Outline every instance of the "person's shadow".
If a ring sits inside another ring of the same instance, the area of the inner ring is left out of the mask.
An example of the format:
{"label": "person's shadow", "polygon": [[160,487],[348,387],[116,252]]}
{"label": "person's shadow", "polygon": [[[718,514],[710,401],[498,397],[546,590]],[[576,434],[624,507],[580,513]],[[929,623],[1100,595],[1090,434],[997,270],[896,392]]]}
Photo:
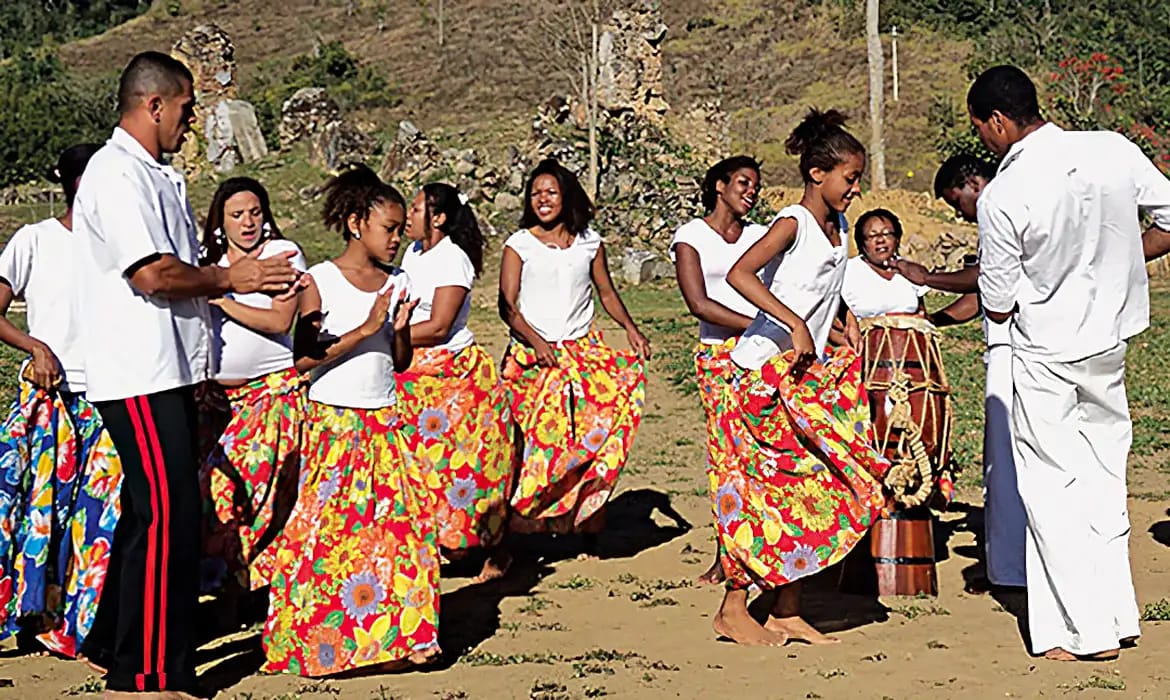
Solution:
{"label": "person's shadow", "polygon": [[[1149,528],[1149,532],[1155,541],[1165,546],[1170,547],[1170,520],[1166,520],[1154,524]],[[1165,514],[1170,516],[1170,509],[1168,509]]]}

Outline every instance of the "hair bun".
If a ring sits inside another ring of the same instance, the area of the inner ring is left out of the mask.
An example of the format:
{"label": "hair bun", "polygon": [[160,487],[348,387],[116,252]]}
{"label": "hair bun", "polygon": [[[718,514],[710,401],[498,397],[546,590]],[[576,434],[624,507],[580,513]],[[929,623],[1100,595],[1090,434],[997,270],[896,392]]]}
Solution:
{"label": "hair bun", "polygon": [[808,151],[811,145],[821,141],[830,133],[836,130],[843,129],[848,117],[836,109],[830,109],[823,112],[811,107],[806,115],[785,141],[786,152],[792,155],[801,155]]}

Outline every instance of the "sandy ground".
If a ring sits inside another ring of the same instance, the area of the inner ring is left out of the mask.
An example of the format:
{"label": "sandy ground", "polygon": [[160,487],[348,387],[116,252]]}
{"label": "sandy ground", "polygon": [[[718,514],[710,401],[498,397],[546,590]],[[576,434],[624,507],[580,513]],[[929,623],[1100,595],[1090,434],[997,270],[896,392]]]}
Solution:
{"label": "sandy ground", "polygon": [[[554,700],[600,697],[639,698],[817,698],[1170,697],[1170,622],[1146,622],[1141,644],[1111,664],[1063,664],[1029,657],[1016,618],[1023,601],[964,594],[963,581],[979,570],[976,536],[981,512],[978,488],[967,486],[957,505],[938,522],[940,596],[936,599],[851,597],[835,592],[835,570],[824,573],[805,595],[809,617],[822,629],[839,631],[844,643],[834,647],[789,646],[778,649],[751,649],[717,641],[710,627],[722,590],[693,583],[713,558],[713,540],[703,472],[702,415],[695,395],[679,391],[669,383],[666,359],[653,362],[647,409],[632,459],[611,505],[602,561],[577,562],[569,542],[521,541],[522,556],[506,582],[469,586],[468,569],[444,571],[441,626],[446,659],[429,672],[323,682],[255,675],[260,660],[255,630],[211,643],[200,652],[200,669],[225,698],[514,698]],[[1132,472],[1132,492],[1145,495],[1132,501],[1132,555],[1139,601],[1144,607],[1170,594],[1170,523],[1167,473],[1138,465]],[[81,663],[42,658],[16,657],[11,650],[0,656],[0,698],[83,696],[101,689],[100,682]],[[684,334],[679,331],[668,354],[680,356]],[[502,346],[498,335],[487,344],[496,354]]]}

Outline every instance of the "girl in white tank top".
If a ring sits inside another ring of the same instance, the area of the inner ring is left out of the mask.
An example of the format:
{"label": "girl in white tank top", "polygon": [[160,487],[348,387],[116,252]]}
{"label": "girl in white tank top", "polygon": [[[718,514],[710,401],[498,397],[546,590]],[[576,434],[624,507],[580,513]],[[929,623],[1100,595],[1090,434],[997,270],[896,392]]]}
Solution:
{"label": "girl in white tank top", "polygon": [[406,275],[392,266],[405,220],[405,203],[401,195],[364,166],[356,166],[334,178],[327,186],[323,219],[347,241],[343,254],[310,269],[314,284],[305,290],[305,313],[298,324],[297,367],[312,374],[304,436],[305,447],[299,498],[275,550],[268,617],[264,631],[265,671],[323,677],[363,667],[370,671],[431,660],[439,653],[437,606],[439,566],[428,465],[415,460],[414,428],[402,424],[396,408],[395,372],[408,368],[413,353],[408,324],[416,302],[407,300],[411,286]]}
{"label": "girl in white tank top", "polygon": [[[200,418],[207,441],[201,447],[206,458],[199,478],[208,500],[203,564],[209,591],[221,588],[224,618],[234,618],[240,594],[266,584],[262,577],[252,577],[250,571],[283,525],[277,513],[287,513],[295,503],[300,462],[301,431],[304,409],[304,384],[294,365],[291,329],[300,300],[295,290],[276,299],[263,293],[231,294],[212,300],[212,380],[200,393]],[[255,179],[239,177],[224,181],[214,194],[205,223],[201,257],[204,264],[226,267],[245,256],[286,256],[299,272],[306,271],[305,257],[296,243],[283,239],[271,212],[267,190]]]}
{"label": "girl in white tank top", "polygon": [[[541,162],[528,178],[522,229],[506,240],[500,276],[500,314],[513,333],[501,373],[510,396],[512,419],[524,438],[512,503],[516,516],[512,526],[527,531],[584,532],[586,555],[595,552],[595,535],[604,525],[604,507],[623,467],[641,417],[645,380],[642,361],[650,356],[650,346],[630,316],[613,285],[600,236],[588,227],[594,215],[593,204],[575,176],[552,158]],[[632,351],[617,351],[604,344],[592,326],[594,286],[606,311],[624,328]]]}
{"label": "girl in white tank top", "polygon": [[[716,520],[728,589],[714,624],[717,634],[748,645],[779,646],[794,638],[821,645],[838,641],[815,630],[800,615],[800,580],[841,560],[863,536],[885,503],[880,477],[888,467],[869,443],[869,409],[860,381],[860,357],[850,348],[826,348],[830,329],[838,317],[847,250],[842,214],[859,192],[865,159],[863,146],[843,128],[842,114],[812,110],[787,140],[788,152],[799,155],[805,190],[800,203],[781,210],[766,234],[741,257],[728,274],[728,283],[761,311],[730,354],[739,368],[730,381],[730,397],[719,421],[724,440],[738,446],[714,472]],[[752,584],[779,591],[768,622],[761,626],[747,612],[748,589]],[[852,345],[860,340],[856,320],[846,314],[846,335]]]}

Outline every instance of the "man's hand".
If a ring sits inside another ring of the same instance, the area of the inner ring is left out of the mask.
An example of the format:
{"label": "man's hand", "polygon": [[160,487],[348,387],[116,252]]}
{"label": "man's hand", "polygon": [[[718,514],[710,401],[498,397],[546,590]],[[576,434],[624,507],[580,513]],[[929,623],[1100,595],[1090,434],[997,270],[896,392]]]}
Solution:
{"label": "man's hand", "polygon": [[233,292],[241,293],[262,292],[276,294],[283,294],[297,281],[298,273],[291,265],[290,259],[296,255],[296,251],[289,251],[264,259],[259,259],[260,248],[233,263],[228,269],[230,286]]}
{"label": "man's hand", "polygon": [[929,270],[923,266],[917,263],[899,258],[891,258],[888,263],[888,267],[895,270],[906,278],[913,284],[923,286],[927,284],[927,277],[929,274]]}

